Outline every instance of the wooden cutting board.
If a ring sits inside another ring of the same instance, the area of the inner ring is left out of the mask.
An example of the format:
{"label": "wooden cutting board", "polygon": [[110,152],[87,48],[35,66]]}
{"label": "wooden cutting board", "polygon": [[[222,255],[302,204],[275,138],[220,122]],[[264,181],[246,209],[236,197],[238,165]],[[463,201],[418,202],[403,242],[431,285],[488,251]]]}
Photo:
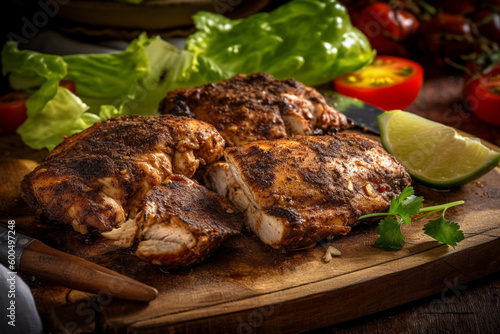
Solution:
{"label": "wooden cutting board", "polygon": [[[85,258],[157,288],[160,293],[158,298],[148,304],[114,299],[113,292],[120,287],[111,281],[108,289],[92,295],[54,285],[33,277],[24,277],[30,282],[37,306],[50,330],[56,333],[95,333],[150,333],[181,332],[226,333],[274,332],[293,333],[331,325],[406,303],[433,294],[440,293],[437,303],[445,301],[447,297],[459,292],[462,284],[500,269],[500,168],[497,167],[487,175],[461,188],[449,191],[437,191],[415,184],[416,193],[425,197],[425,206],[463,199],[466,204],[447,210],[447,218],[460,224],[466,238],[455,249],[437,242],[423,234],[422,226],[426,221],[403,227],[407,243],[402,251],[388,252],[372,247],[377,235],[373,225],[360,226],[346,236],[319,243],[316,247],[306,250],[284,253],[264,245],[249,233],[228,240],[202,264],[192,268],[170,273],[136,258],[132,249],[119,249],[95,233],[80,235],[67,226],[52,226],[39,221],[26,210],[10,211],[7,216],[3,213],[1,219],[16,218],[19,231],[37,238],[51,246]],[[326,262],[322,259],[329,245],[341,251],[341,256]],[[12,197],[19,196],[15,187],[10,190]]]}
{"label": "wooden cutting board", "polygon": [[[77,255],[153,286],[160,291],[159,297],[148,304],[113,299],[112,292],[120,287],[110,281],[109,289],[95,295],[69,289],[32,277],[24,277],[30,284],[39,310],[48,328],[55,333],[166,333],[188,332],[217,333],[250,333],[254,332],[293,333],[323,327],[359,317],[435,294],[434,303],[445,303],[448,298],[461,292],[465,283],[500,270],[500,167],[479,179],[453,191],[437,191],[415,184],[416,193],[425,197],[425,206],[463,199],[466,204],[447,210],[447,218],[460,224],[466,238],[455,249],[439,243],[424,235],[421,229],[425,221],[402,227],[407,243],[402,251],[388,252],[372,247],[376,238],[375,225],[364,225],[356,228],[349,235],[319,244],[312,249],[285,253],[274,250],[262,244],[249,233],[228,240],[202,264],[192,268],[170,273],[139,260],[130,249],[119,249],[95,233],[80,235],[67,226],[50,226],[37,221],[32,212],[26,209],[19,197],[19,184],[21,176],[34,165],[29,162],[16,160],[17,166],[11,169],[0,163],[0,221],[15,219],[18,230],[35,237],[56,248]],[[462,78],[439,75],[433,77],[428,70],[426,81],[419,97],[409,110],[425,117],[450,125],[488,140],[500,147],[498,127],[488,126],[462,107]],[[40,161],[47,152],[30,150],[23,146],[18,136],[2,134],[0,138],[0,159],[26,158]],[[338,249],[342,254],[326,264],[322,259],[329,245]]]}

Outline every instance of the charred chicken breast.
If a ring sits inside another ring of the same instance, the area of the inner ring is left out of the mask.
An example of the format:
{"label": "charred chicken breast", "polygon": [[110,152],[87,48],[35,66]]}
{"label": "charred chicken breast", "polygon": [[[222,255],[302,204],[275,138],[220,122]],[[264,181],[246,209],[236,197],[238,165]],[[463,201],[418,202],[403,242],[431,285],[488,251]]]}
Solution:
{"label": "charred chicken breast", "polygon": [[213,124],[226,141],[226,146],[237,146],[258,140],[283,138],[292,135],[306,135],[335,133],[351,126],[346,117],[327,104],[322,95],[313,88],[305,86],[293,79],[279,81],[267,73],[257,73],[250,75],[239,74],[229,79],[216,83],[210,83],[196,87],[182,88],[168,93],[166,98],[160,103],[159,111],[163,114],[172,114],[192,117]]}
{"label": "charred chicken breast", "polygon": [[189,179],[199,166],[209,164],[219,159],[223,155],[224,140],[211,125],[194,119],[169,115],[155,117],[128,116],[115,118],[95,125],[66,139],[48,155],[45,161],[23,179],[22,186],[23,197],[27,203],[51,220],[73,225],[74,229],[85,234],[89,226],[99,229],[102,235],[115,241],[116,245],[123,247],[138,245],[137,255],[145,260],[170,268],[177,268],[199,262],[220,244],[226,238],[239,232],[242,219],[241,214],[227,199],[202,187]]}
{"label": "charred chicken breast", "polygon": [[171,173],[181,174],[191,177],[198,167],[218,160],[221,156],[224,145],[224,141],[213,127],[208,124],[192,119],[167,115],[159,117],[124,116],[97,123],[91,127],[66,139],[50,153],[42,164],[24,178],[22,185],[23,197],[30,206],[37,209],[53,220],[73,225],[75,229],[84,232],[89,225],[103,231],[107,231],[123,223],[129,216],[137,213],[137,207],[150,189],[159,184]]}
{"label": "charred chicken breast", "polygon": [[207,185],[221,194],[229,197],[239,209],[245,212],[247,225],[263,242],[276,248],[297,249],[313,246],[318,240],[348,233],[357,224],[359,216],[370,213],[386,211],[389,207],[391,198],[399,194],[412,180],[405,169],[377,143],[360,135],[349,133],[343,133],[338,135],[328,136],[299,136],[271,141],[258,141],[239,147],[227,148],[224,153],[226,162],[220,162],[210,166],[207,176]]}
{"label": "charred chicken breast", "polygon": [[[163,266],[168,269],[176,269],[194,264],[201,261],[217,248],[221,242],[231,236],[238,234],[241,230],[244,218],[243,214],[226,198],[201,186],[197,182],[180,175],[172,174],[160,185],[153,188],[147,195],[142,205],[140,213],[134,221],[135,237],[138,241],[136,255],[146,261]],[[112,237],[113,231],[111,231],[109,237]]]}

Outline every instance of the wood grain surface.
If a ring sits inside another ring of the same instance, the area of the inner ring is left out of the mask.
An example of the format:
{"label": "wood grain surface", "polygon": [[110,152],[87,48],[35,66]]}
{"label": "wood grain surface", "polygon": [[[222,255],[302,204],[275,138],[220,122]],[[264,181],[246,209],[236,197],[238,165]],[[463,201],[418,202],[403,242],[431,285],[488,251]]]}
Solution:
{"label": "wood grain surface", "polygon": [[[19,213],[18,227],[20,231],[37,238],[51,246],[94,262],[159,289],[160,296],[149,304],[119,300],[113,297],[114,285],[94,295],[67,289],[30,275],[24,278],[30,282],[37,305],[48,329],[57,333],[117,333],[121,332],[140,333],[188,332],[219,333],[245,333],[258,332],[293,333],[323,328],[317,332],[408,332],[408,322],[416,321],[410,332],[433,332],[417,326],[430,318],[436,318],[450,301],[465,298],[470,282],[500,270],[500,230],[500,167],[461,188],[448,191],[437,191],[415,184],[417,194],[425,196],[427,205],[465,199],[465,204],[447,211],[447,217],[461,225],[466,237],[455,249],[434,241],[421,232],[424,221],[403,228],[407,243],[402,251],[387,252],[372,247],[377,234],[373,225],[360,226],[347,236],[339,237],[307,250],[284,253],[265,246],[249,233],[230,239],[205,262],[195,267],[170,273],[136,258],[132,249],[119,249],[94,232],[83,236],[68,227],[38,220],[25,211]],[[494,127],[471,128],[469,124],[478,121],[464,110],[456,114],[453,107],[458,95],[450,77],[429,78],[413,111],[427,116],[438,108],[440,99],[446,100],[445,108],[451,107],[447,120],[456,123],[456,127],[469,132],[480,131],[483,138],[498,145],[500,140]],[[4,157],[40,159],[41,152],[32,152],[22,147],[15,136],[3,136],[0,151]],[[473,317],[457,314],[442,314],[436,324],[443,323],[441,329],[446,329],[447,319],[453,319],[464,328],[474,328],[477,324],[463,325]],[[341,255],[326,263],[322,259],[329,245],[341,251]],[[410,303],[427,298],[427,303],[414,309]],[[12,211],[7,214],[2,213],[1,219],[14,219]],[[403,322],[393,321],[394,314],[400,314]],[[404,304],[406,309],[393,309]],[[433,115],[432,119],[447,112]],[[495,298],[484,294],[483,298]]]}
{"label": "wood grain surface", "polygon": [[[228,241],[206,262],[199,266],[170,274],[135,258],[130,251],[117,249],[97,236],[81,237],[69,229],[56,231],[45,226],[43,239],[57,247],[62,248],[158,288],[160,297],[148,304],[134,303],[113,299],[112,287],[98,295],[99,310],[95,325],[104,332],[120,332],[124,331],[145,333],[178,332],[234,332],[258,329],[265,332],[289,332],[304,331],[346,321],[419,299],[497,271],[500,267],[499,257],[490,255],[500,252],[500,223],[498,219],[500,204],[500,172],[498,168],[484,178],[458,190],[444,193],[417,186],[417,193],[425,196],[429,204],[451,200],[464,199],[467,203],[446,213],[462,226],[466,239],[455,249],[435,242],[421,232],[421,223],[410,226],[404,230],[408,243],[402,251],[386,252],[372,247],[376,236],[373,226],[362,226],[348,235],[303,251],[283,253],[270,249],[248,234]],[[73,303],[59,305],[50,309],[47,314],[52,328],[60,328],[70,322],[83,323],[89,315],[79,316],[78,309],[87,303],[80,294],[66,291],[64,297]],[[322,258],[328,246],[334,246],[343,254],[326,264]],[[57,298],[57,293],[47,300],[46,295],[39,299],[38,291],[46,293],[44,285],[34,290],[35,297],[40,306]]]}

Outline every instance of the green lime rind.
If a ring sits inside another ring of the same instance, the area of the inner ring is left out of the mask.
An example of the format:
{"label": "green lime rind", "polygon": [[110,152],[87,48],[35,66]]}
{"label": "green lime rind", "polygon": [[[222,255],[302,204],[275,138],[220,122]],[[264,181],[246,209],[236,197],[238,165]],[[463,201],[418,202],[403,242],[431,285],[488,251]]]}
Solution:
{"label": "green lime rind", "polygon": [[417,115],[399,110],[384,112],[378,118],[378,123],[381,133],[381,141],[384,148],[390,153],[397,158],[399,162],[407,168],[411,176],[417,181],[427,186],[439,189],[447,189],[461,186],[482,176],[494,169],[500,161],[500,152],[492,150],[482,144],[478,139],[461,136],[454,128],[435,122],[431,121]]}
{"label": "green lime rind", "polygon": [[442,181],[438,181],[430,179],[425,178],[425,176],[421,176],[417,174],[413,174],[410,170],[409,172],[412,177],[420,183],[429,187],[437,189],[447,189],[459,187],[465,184],[475,180],[481,177],[489,172],[495,168],[500,162],[500,157],[481,167],[481,168],[478,172],[463,176],[452,180]]}

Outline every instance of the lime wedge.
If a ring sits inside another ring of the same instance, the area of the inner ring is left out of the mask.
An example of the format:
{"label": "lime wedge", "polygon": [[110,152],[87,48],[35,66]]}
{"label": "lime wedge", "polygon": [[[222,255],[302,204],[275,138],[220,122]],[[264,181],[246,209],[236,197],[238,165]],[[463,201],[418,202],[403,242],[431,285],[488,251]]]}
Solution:
{"label": "lime wedge", "polygon": [[440,189],[445,189],[459,186],[478,178],[490,171],[500,162],[500,152],[492,150],[482,144],[479,139],[460,136],[454,128],[432,121],[411,113],[398,110],[394,110],[379,115],[378,122],[381,134],[381,140],[384,148],[406,167],[414,179],[426,185]]}

